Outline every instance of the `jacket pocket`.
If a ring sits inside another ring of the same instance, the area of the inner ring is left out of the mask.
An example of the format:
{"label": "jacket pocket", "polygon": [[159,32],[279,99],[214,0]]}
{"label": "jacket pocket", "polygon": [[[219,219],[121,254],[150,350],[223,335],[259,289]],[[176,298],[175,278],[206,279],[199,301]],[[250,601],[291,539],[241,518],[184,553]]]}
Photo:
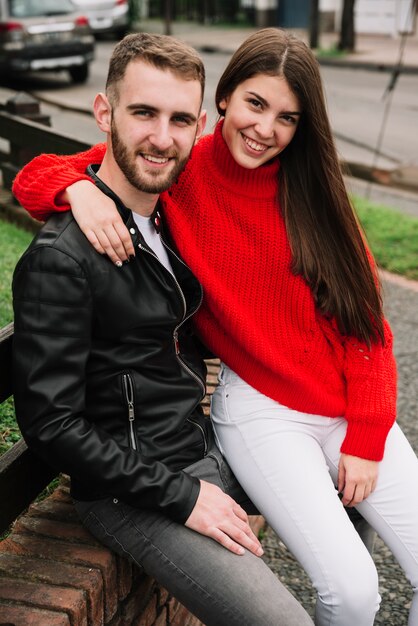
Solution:
{"label": "jacket pocket", "polygon": [[134,387],[132,377],[129,373],[124,373],[122,376],[122,390],[127,409],[128,425],[128,434],[129,444],[132,449],[136,451],[138,450],[138,445],[135,427],[135,422],[136,418],[135,411],[135,402]]}
{"label": "jacket pocket", "polygon": [[203,445],[203,452],[204,456],[206,456],[208,449],[208,445],[207,436],[203,426],[196,420],[191,417],[187,417],[187,421],[191,424],[197,429],[200,434]]}

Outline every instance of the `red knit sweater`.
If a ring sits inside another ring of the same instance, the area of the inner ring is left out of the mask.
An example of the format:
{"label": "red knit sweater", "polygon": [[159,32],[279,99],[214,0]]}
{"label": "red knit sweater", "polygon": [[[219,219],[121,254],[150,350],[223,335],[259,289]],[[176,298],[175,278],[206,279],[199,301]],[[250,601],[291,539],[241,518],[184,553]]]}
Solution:
{"label": "red knit sweater", "polygon": [[[383,456],[385,440],[395,418],[396,394],[396,368],[392,351],[392,334],[385,322],[386,346],[374,345],[370,350],[358,340],[341,336],[334,320],[327,320],[317,312],[310,289],[301,277],[293,275],[290,269],[291,255],[284,224],[277,203],[279,161],[275,160],[253,171],[242,168],[231,157],[218,124],[214,134],[205,136],[194,149],[187,167],[177,183],[162,196],[166,220],[180,253],[204,286],[204,304],[194,322],[205,344],[242,378],[262,393],[293,409],[329,417],[344,416],[349,423],[341,452],[379,461]],[[68,206],[56,206],[54,197],[71,183],[87,177],[83,173],[87,164],[102,161],[105,146],[100,144],[89,151],[72,157],[41,156],[24,168],[15,181],[14,194],[35,218],[44,219],[54,210],[67,210]]]}

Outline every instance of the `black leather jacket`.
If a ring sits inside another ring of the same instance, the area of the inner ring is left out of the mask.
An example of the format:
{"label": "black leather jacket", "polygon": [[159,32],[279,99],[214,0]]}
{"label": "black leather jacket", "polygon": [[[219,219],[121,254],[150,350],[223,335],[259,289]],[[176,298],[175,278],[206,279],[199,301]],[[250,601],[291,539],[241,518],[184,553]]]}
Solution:
{"label": "black leather jacket", "polygon": [[14,381],[17,419],[23,435],[29,446],[55,468],[72,476],[72,496],[82,501],[114,496],[139,508],[158,509],[179,522],[184,522],[192,511],[199,492],[199,481],[181,470],[205,456],[211,427],[199,406],[205,391],[206,366],[198,353],[190,327],[190,318],[200,305],[203,291],[192,273],[171,249],[167,249],[176,278],[163,266],[146,244],[130,213],[102,182],[96,179],[96,184],[115,200],[131,234],[136,251],[136,259],[120,268],[94,251],[69,212],[52,216],[20,260],[15,271],[13,285],[15,320],[14,349]]}

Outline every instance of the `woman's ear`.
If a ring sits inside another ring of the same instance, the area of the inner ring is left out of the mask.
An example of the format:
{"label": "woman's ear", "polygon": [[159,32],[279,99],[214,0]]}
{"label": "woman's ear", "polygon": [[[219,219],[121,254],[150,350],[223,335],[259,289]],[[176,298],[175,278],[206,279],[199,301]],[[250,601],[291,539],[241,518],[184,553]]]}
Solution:
{"label": "woman's ear", "polygon": [[219,109],[220,109],[225,112],[226,111],[229,98],[227,97],[226,97],[221,100],[220,100],[218,105]]}
{"label": "woman's ear", "polygon": [[108,99],[104,93],[98,93],[95,98],[93,107],[95,119],[98,126],[104,133],[109,133],[111,129],[111,122],[112,108],[110,104]]}

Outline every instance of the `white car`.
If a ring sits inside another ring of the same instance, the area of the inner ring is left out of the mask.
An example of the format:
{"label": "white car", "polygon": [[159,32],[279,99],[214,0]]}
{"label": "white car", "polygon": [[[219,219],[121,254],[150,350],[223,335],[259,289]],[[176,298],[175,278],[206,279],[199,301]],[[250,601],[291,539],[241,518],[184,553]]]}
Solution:
{"label": "white car", "polygon": [[128,0],[72,0],[79,10],[88,17],[90,27],[93,33],[109,33],[113,34],[119,38],[121,38],[127,33],[129,24],[128,5]]}

